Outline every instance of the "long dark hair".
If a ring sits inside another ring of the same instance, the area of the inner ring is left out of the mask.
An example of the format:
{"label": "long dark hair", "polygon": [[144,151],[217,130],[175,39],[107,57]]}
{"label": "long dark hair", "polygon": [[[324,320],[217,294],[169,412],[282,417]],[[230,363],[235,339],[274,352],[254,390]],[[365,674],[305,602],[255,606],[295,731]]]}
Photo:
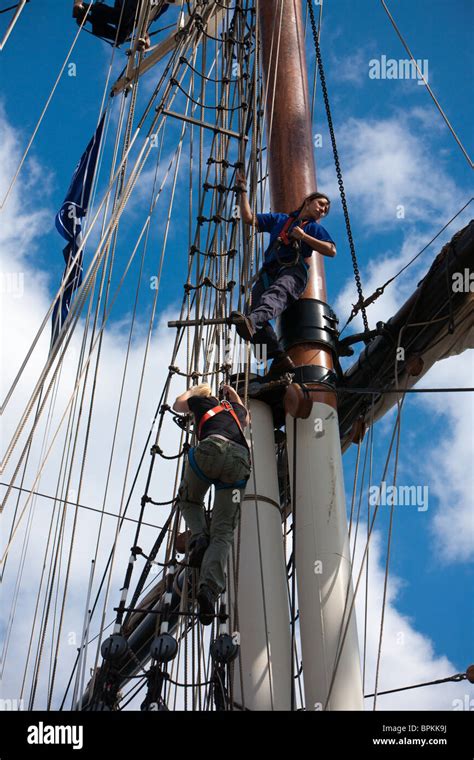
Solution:
{"label": "long dark hair", "polygon": [[327,211],[325,215],[326,216],[328,215],[330,210],[331,202],[329,198],[326,194],[318,192],[314,192],[306,196],[303,201],[300,207],[296,213],[296,215],[299,215],[304,207],[307,201],[313,200],[319,198],[323,198],[327,201],[328,205]]}

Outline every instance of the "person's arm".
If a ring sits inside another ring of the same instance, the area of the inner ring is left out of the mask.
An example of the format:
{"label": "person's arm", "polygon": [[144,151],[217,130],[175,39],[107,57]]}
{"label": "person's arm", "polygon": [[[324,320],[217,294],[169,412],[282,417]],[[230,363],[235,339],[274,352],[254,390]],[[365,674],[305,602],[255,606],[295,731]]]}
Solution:
{"label": "person's arm", "polygon": [[238,403],[246,409],[246,418],[243,423],[244,427],[249,425],[250,420],[249,413],[248,409],[246,408],[237,392],[229,385],[223,385],[222,387],[224,394],[230,402]]}
{"label": "person's arm", "polygon": [[179,413],[189,413],[190,411],[187,401],[192,394],[192,387],[176,398],[176,399],[173,405],[173,410]]}
{"label": "person's arm", "polygon": [[247,183],[245,174],[241,172],[236,172],[236,184],[241,190],[239,197],[239,204],[241,217],[245,224],[254,225],[258,232],[258,222],[256,217],[253,213],[248,200],[247,193]]}
{"label": "person's arm", "polygon": [[291,231],[289,237],[294,238],[303,242],[311,248],[311,249],[316,251],[322,255],[330,257],[335,257],[336,253],[336,247],[334,243],[317,239],[309,235],[300,227],[294,227]]}

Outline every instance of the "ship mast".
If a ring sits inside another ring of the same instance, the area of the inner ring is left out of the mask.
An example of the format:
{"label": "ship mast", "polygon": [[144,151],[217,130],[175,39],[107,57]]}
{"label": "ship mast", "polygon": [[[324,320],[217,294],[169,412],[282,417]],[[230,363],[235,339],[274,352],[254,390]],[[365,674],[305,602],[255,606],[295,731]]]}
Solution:
{"label": "ship mast", "polygon": [[[363,702],[359,655],[355,617],[350,620],[340,657],[338,650],[347,622],[344,615],[351,607],[352,594],[350,561],[336,395],[333,389],[334,380],[332,351],[335,339],[335,316],[326,301],[325,273],[322,256],[313,252],[308,286],[301,298],[284,314],[280,324],[283,342],[297,368],[295,380],[286,393],[285,402],[287,439],[294,526],[293,534],[296,569],[306,709],[362,709]],[[317,188],[307,75],[301,0],[285,0],[278,42],[271,39],[276,16],[274,3],[260,2],[259,9],[263,72],[268,91],[267,102],[274,105],[266,113],[271,204],[272,211],[289,212],[298,207],[304,197]],[[310,392],[303,394],[302,383]]]}
{"label": "ship mast", "polygon": [[[337,335],[335,316],[326,301],[325,273],[321,255],[313,253],[308,286],[300,300],[281,317],[281,337],[296,366],[295,378],[285,394],[287,448],[293,510],[293,554],[295,558],[306,709],[362,709],[363,701],[357,634],[354,616],[348,623],[346,612],[353,609],[350,561],[333,363]],[[239,661],[234,664],[233,687],[233,706],[249,710],[295,710],[295,655],[288,608],[287,571],[282,539],[282,519],[275,449],[272,407],[263,400],[248,398],[252,417],[251,445],[253,468],[241,514],[241,524],[232,561],[238,568],[238,585],[230,573],[228,580],[231,632],[239,634]],[[301,0],[284,0],[280,3],[257,3],[261,63],[266,91],[265,118],[272,211],[290,211],[298,207],[305,196],[316,189],[316,180]],[[136,672],[136,663],[148,659],[155,622],[153,615],[142,615],[126,633],[128,644],[120,634],[104,643],[107,660],[116,656],[111,648],[120,645],[134,653],[133,659],[125,657],[119,673],[122,679]],[[167,633],[174,631],[179,600],[170,594]],[[156,589],[156,600],[162,597],[164,585]],[[226,622],[219,633],[229,633]],[[191,326],[191,322],[180,321],[179,326]]]}

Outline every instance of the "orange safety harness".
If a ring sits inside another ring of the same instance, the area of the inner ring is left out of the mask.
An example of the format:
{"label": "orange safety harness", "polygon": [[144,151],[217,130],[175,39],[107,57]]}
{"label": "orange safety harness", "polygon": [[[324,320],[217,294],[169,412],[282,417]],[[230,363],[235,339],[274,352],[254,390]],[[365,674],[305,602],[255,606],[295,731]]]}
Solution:
{"label": "orange safety harness", "polygon": [[[288,233],[289,229],[292,225],[298,221],[298,217],[294,215],[290,215],[279,234],[278,238],[279,237],[285,245],[290,245],[293,241],[288,237]],[[308,219],[301,222],[301,227],[308,223]]]}
{"label": "orange safety harness", "polygon": [[232,416],[245,440],[245,439],[242,427],[238,417],[229,401],[224,400],[218,405],[208,410],[202,417],[199,423],[198,428],[197,434],[198,440],[201,440],[201,434],[203,426],[210,418],[220,413],[225,411],[229,412]]}
{"label": "orange safety harness", "polygon": [[[276,259],[281,268],[285,268],[293,266],[299,263],[301,255],[299,245],[295,245],[296,251],[296,257],[291,261],[287,262],[283,262],[278,254],[278,250],[281,245],[290,246],[295,243],[299,243],[299,241],[292,240],[288,235],[291,226],[297,222],[298,222],[298,216],[294,214],[289,216],[275,241],[266,253],[269,254],[274,250]],[[302,229],[308,224],[309,220],[300,220],[300,225]]]}
{"label": "orange safety harness", "polygon": [[[188,452],[188,462],[195,474],[205,482],[210,485],[214,485],[217,490],[236,488],[245,488],[248,478],[244,478],[234,483],[224,483],[217,479],[212,479],[205,475],[200,469],[195,459],[195,449],[191,447]],[[243,432],[242,427],[237,415],[228,401],[224,400],[218,405],[212,408],[205,413],[201,419],[198,428],[197,434],[198,440],[201,440],[201,432],[204,424],[215,415],[225,411],[231,414],[239,429],[246,447],[248,448],[246,440]]]}

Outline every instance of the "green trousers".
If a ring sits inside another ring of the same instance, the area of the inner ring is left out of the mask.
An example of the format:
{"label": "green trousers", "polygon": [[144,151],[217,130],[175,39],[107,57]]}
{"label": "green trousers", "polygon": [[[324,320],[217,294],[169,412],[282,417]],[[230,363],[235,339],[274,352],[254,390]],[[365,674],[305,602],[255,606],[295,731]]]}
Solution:
{"label": "green trousers", "polygon": [[[184,474],[178,493],[179,507],[193,538],[203,535],[209,539],[209,545],[204,555],[200,572],[199,586],[208,585],[217,596],[225,587],[225,569],[228,555],[240,514],[240,506],[246,488],[234,488],[216,489],[210,525],[208,524],[204,507],[204,497],[211,486],[196,474],[187,461]],[[235,444],[231,441],[209,436],[197,445],[194,451],[196,463],[201,471],[210,479],[218,479],[222,482],[231,484],[249,477],[251,469],[249,452],[242,446]]]}

